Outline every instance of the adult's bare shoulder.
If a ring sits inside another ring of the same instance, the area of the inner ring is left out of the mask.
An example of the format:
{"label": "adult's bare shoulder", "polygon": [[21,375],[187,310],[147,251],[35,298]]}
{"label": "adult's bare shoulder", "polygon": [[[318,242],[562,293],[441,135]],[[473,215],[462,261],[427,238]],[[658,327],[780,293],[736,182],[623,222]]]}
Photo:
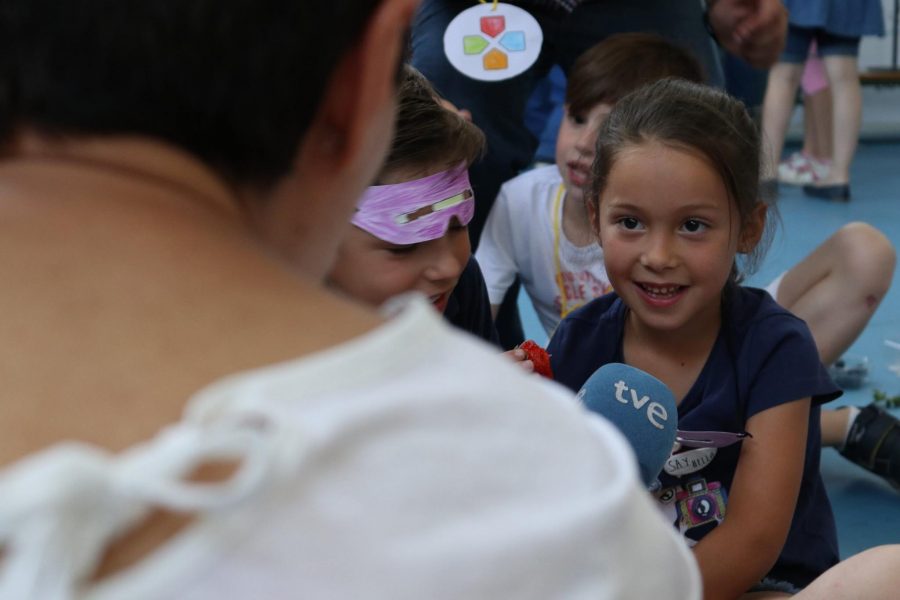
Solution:
{"label": "adult's bare shoulder", "polygon": [[378,325],[379,319],[296,275],[258,245],[228,209],[212,200],[194,203],[180,184],[160,182],[134,173],[41,161],[0,163],[0,281],[0,340],[0,377],[5,382],[0,401],[0,462],[5,462],[61,439],[76,439],[119,450],[150,436],[162,426],[179,418],[187,397],[208,383],[230,373],[300,356],[347,340]]}

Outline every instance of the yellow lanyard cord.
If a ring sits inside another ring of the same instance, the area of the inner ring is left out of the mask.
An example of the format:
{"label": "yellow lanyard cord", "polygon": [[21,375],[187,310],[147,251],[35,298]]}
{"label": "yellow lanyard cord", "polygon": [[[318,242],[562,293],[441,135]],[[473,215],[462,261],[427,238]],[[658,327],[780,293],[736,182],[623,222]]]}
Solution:
{"label": "yellow lanyard cord", "polygon": [[[493,4],[491,11],[496,11],[498,6],[499,0],[493,0],[492,4]],[[484,4],[488,3],[488,0],[479,0],[480,4]]]}
{"label": "yellow lanyard cord", "polygon": [[561,183],[556,194],[552,209],[553,213],[552,217],[554,241],[554,258],[555,280],[560,296],[560,314],[561,318],[565,318],[571,311],[568,307],[568,300],[566,295],[560,253],[560,249],[562,202],[565,194],[565,186]]}

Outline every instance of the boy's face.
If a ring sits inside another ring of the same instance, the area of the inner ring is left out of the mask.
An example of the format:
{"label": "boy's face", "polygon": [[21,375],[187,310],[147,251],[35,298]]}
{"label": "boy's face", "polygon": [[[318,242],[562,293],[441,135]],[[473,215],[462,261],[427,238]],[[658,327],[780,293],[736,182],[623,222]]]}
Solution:
{"label": "boy's face", "polygon": [[[469,259],[471,253],[467,226],[452,216],[445,234],[439,238],[411,244],[396,244],[382,239],[356,226],[352,226],[339,247],[337,259],[328,276],[328,283],[356,299],[376,307],[393,297],[406,292],[417,291],[428,297],[439,312],[444,313],[450,295],[457,283]],[[394,173],[382,178],[380,183],[388,185],[415,180],[442,170],[438,168],[425,173]]]}
{"label": "boy's face", "polygon": [[613,108],[612,104],[600,103],[595,105],[586,113],[574,113],[566,106],[558,134],[556,149],[556,163],[566,187],[568,197],[579,202],[583,200],[583,188],[590,180],[590,173],[593,160],[598,129]]}
{"label": "boy's face", "polygon": [[458,221],[456,226],[452,225],[443,237],[430,241],[401,246],[384,241],[357,227],[353,226],[339,248],[338,258],[328,278],[330,284],[358,300],[377,307],[390,298],[409,291],[417,291],[427,296],[439,312],[444,313],[450,294],[455,287],[470,255],[470,250],[467,226],[458,226]]}

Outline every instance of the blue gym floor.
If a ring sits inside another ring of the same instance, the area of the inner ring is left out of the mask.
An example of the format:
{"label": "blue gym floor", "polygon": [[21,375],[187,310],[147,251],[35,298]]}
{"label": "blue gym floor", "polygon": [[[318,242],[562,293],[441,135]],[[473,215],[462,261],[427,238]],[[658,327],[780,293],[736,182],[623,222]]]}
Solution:
{"label": "blue gym floor", "polygon": [[[764,285],[801,259],[843,224],[853,221],[866,221],[880,228],[896,245],[900,245],[900,142],[861,143],[852,170],[852,201],[844,205],[806,198],[798,188],[782,186],[779,202],[782,224],[760,270],[748,283]],[[876,545],[900,542],[900,494],[879,478],[850,463],[831,448],[823,451],[822,472],[833,506],[837,523],[841,553],[845,557]],[[847,354],[868,357],[870,372],[867,386],[846,393],[831,406],[852,404],[861,406],[871,402],[874,388],[884,391],[891,395],[900,394],[900,376],[888,370],[889,363],[900,362],[900,350],[889,350],[884,344],[884,338],[900,341],[900,276],[895,276],[894,285],[865,331]],[[526,336],[545,344],[546,338],[527,296],[522,292],[518,300]]]}

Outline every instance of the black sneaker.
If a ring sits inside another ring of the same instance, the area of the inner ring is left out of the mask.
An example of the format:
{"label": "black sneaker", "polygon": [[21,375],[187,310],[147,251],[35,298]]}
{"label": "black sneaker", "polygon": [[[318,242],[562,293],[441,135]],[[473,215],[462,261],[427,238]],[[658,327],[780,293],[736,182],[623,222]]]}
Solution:
{"label": "black sneaker", "polygon": [[839,452],[847,459],[882,477],[900,491],[900,420],[873,403],[860,410],[850,429],[844,448]]}
{"label": "black sneaker", "polygon": [[809,196],[821,199],[838,202],[849,202],[851,197],[849,184],[819,185],[809,184],[803,186],[803,193]]}

